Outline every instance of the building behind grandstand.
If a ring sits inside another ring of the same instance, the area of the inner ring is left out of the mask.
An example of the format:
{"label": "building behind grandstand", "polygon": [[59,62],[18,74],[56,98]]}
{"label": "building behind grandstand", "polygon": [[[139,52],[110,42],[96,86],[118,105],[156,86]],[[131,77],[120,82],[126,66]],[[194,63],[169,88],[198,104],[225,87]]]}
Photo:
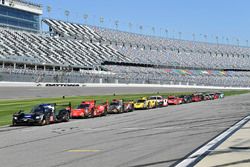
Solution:
{"label": "building behind grandstand", "polygon": [[42,19],[42,22],[49,27],[49,32],[45,33],[39,32],[40,18],[42,11],[41,5],[34,4],[24,1],[17,0],[13,1],[6,0],[2,0],[0,14],[0,80],[9,81],[52,82],[77,82],[84,83],[88,82],[97,83],[138,83],[203,85],[216,86],[228,86],[249,87],[250,65],[250,52],[249,48],[236,46],[213,44],[198,42],[169,39],[149,36],[131,33],[88,25],[84,25],[52,19]]}

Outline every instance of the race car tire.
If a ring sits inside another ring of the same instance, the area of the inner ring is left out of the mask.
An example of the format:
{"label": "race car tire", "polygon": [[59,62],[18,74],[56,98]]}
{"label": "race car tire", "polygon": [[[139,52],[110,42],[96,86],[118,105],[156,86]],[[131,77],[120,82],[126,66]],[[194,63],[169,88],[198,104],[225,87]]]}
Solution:
{"label": "race car tire", "polygon": [[94,118],[95,117],[93,108],[91,111],[91,118]]}
{"label": "race car tire", "polygon": [[70,114],[67,112],[64,117],[64,121],[63,119],[64,122],[69,122],[70,118]]}
{"label": "race car tire", "polygon": [[120,114],[124,112],[124,107],[121,107],[121,108],[118,113]]}
{"label": "race car tire", "polygon": [[106,116],[108,113],[107,109],[105,107],[104,112],[102,116]]}
{"label": "race car tire", "polygon": [[89,115],[84,115],[83,118],[88,119],[86,118],[90,118],[90,113],[87,114]]}
{"label": "race car tire", "polygon": [[48,125],[48,122],[46,118],[42,120],[39,124],[41,126]]}
{"label": "race car tire", "polygon": [[13,119],[12,122],[12,126],[17,126],[17,124]]}

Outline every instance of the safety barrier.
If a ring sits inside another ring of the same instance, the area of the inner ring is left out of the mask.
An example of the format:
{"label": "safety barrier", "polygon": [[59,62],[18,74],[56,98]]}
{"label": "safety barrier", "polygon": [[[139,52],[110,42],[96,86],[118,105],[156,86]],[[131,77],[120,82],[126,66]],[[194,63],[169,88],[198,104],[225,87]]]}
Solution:
{"label": "safety barrier", "polygon": [[0,82],[0,87],[138,87],[165,88],[181,88],[200,89],[209,89],[228,90],[250,90],[250,87],[229,87],[211,86],[197,85],[181,84],[175,85],[171,84],[167,85],[153,84],[117,84],[119,83],[114,84],[113,82],[113,84],[107,83],[109,84],[99,83],[45,83],[25,82]]}

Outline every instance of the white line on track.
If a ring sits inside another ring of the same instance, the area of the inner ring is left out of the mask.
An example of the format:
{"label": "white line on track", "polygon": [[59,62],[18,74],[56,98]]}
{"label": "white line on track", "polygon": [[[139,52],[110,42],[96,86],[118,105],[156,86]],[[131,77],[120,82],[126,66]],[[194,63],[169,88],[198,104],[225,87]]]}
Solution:
{"label": "white line on track", "polygon": [[182,167],[193,166],[197,163],[212,151],[228,138],[238,130],[246,123],[250,120],[250,115],[244,118],[240,121],[224,132],[209,142],[190,155],[185,159],[176,165],[176,167]]}

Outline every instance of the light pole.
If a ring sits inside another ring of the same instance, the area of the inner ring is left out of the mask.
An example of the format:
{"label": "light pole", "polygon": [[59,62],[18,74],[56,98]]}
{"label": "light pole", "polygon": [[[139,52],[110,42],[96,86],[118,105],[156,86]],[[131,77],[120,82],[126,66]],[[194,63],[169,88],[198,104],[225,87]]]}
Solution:
{"label": "light pole", "polygon": [[166,37],[167,39],[168,37],[168,29],[165,29]]}
{"label": "light pole", "polygon": [[87,24],[88,15],[86,14],[84,14],[83,17],[85,21],[85,24]]}
{"label": "light pole", "polygon": [[100,25],[103,25],[104,21],[104,17],[100,17],[99,19]]}
{"label": "light pole", "polygon": [[140,32],[142,35],[143,26],[141,25],[139,26]]}
{"label": "light pole", "polygon": [[47,12],[50,19],[50,14],[51,10],[52,10],[50,6],[47,6]]}
{"label": "light pole", "polygon": [[205,34],[204,36],[205,42],[208,42],[207,39],[208,36]]}
{"label": "light pole", "polygon": [[227,41],[227,45],[229,45],[229,38],[227,36],[226,41]]}
{"label": "light pole", "polygon": [[195,33],[192,34],[193,39],[193,43],[195,40]]}
{"label": "light pole", "polygon": [[116,30],[118,30],[119,24],[119,20],[116,20],[115,23]]}
{"label": "light pole", "polygon": [[132,27],[132,23],[130,22],[128,24],[129,30],[131,33]]}
{"label": "light pole", "polygon": [[216,40],[217,46],[219,43],[219,38],[220,37],[216,36]]}
{"label": "light pole", "polygon": [[64,13],[67,19],[67,21],[68,23],[68,19],[70,12],[67,10],[66,9]]}
{"label": "light pole", "polygon": [[237,46],[239,46],[239,38],[236,39],[237,43]]}
{"label": "light pole", "polygon": [[154,36],[155,34],[155,27],[152,27],[152,32]]}
{"label": "light pole", "polygon": [[182,32],[178,32],[179,36],[179,40],[181,40],[182,36]]}

